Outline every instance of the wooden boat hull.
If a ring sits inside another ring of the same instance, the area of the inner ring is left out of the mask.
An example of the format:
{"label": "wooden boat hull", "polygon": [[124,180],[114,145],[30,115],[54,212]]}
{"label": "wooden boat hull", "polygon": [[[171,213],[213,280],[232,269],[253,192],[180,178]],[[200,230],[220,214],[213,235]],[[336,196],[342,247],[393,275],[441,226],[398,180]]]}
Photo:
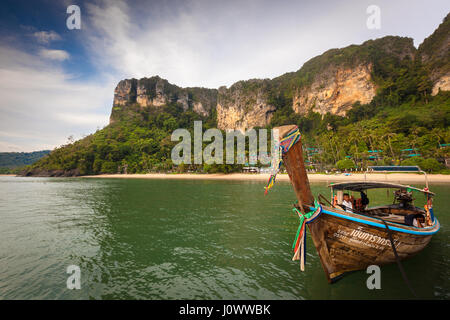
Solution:
{"label": "wooden boat hull", "polygon": [[[382,265],[395,262],[396,260],[385,225],[381,219],[364,216],[359,214],[349,213],[335,208],[323,207],[321,216],[308,225],[310,229],[312,239],[319,255],[325,273],[329,282],[334,282],[347,272],[366,269],[370,265]],[[439,230],[439,222],[436,218],[432,227],[418,228],[388,222],[399,258],[404,259],[412,256],[421,251],[430,242],[432,235]]]}

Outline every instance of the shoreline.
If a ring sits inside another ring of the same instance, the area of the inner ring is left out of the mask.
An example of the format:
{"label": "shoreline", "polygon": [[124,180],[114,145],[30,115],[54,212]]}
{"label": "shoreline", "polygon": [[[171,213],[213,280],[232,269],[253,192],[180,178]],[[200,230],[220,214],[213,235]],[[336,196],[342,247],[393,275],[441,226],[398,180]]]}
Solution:
{"label": "shoreline", "polygon": [[[190,173],[176,174],[154,173],[147,174],[106,174],[87,176],[82,176],[79,178],[124,179],[168,179],[191,180],[236,180],[259,181],[268,181],[270,174],[235,173],[225,174],[200,174]],[[376,174],[367,174],[367,181],[409,182],[425,183],[425,178],[423,174],[407,173],[391,173],[387,174],[380,173]],[[364,174],[353,174],[346,176],[342,174],[308,174],[309,181],[314,182],[364,181]],[[450,175],[436,174],[427,175],[428,182],[435,183],[450,183]],[[289,181],[288,174],[277,174],[277,181]]]}

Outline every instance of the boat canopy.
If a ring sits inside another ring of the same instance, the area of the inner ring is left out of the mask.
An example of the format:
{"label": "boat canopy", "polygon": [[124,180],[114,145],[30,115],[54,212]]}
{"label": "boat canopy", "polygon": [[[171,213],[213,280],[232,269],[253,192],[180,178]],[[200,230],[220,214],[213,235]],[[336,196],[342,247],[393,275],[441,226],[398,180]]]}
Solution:
{"label": "boat canopy", "polygon": [[[369,173],[385,173],[404,172],[414,172],[424,174],[426,187],[428,190],[428,181],[427,176],[425,171],[421,170],[419,166],[368,166],[367,170],[364,173],[364,177],[366,181],[366,174]],[[417,156],[417,154],[413,155],[409,155],[412,156]]]}
{"label": "boat canopy", "polygon": [[366,190],[368,189],[387,188],[400,189],[398,188],[410,189],[430,195],[434,195],[434,193],[427,190],[414,187],[407,185],[386,182],[366,181],[361,181],[357,182],[346,182],[331,184],[328,186],[335,190],[342,190],[357,191],[357,192]]}

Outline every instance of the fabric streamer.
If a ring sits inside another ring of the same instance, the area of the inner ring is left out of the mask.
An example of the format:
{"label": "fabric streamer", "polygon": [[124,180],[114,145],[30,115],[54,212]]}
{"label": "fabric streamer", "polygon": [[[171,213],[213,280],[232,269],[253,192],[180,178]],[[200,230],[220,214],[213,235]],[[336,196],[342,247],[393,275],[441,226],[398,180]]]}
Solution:
{"label": "fabric streamer", "polygon": [[301,271],[305,271],[306,255],[306,224],[308,224],[315,220],[322,212],[322,207],[315,201],[315,209],[303,215],[298,209],[294,207],[293,211],[297,213],[299,217],[300,221],[299,227],[293,244],[294,255],[292,259],[293,261],[300,260],[300,267]]}
{"label": "fabric streamer", "polygon": [[297,127],[296,129],[287,134],[279,143],[275,148],[274,152],[278,152],[278,158],[274,157],[274,161],[272,163],[272,173],[269,178],[269,180],[265,189],[265,195],[267,194],[269,189],[274,185],[277,175],[281,167],[282,163],[282,156],[289,151],[289,150],[301,137],[300,131]]}

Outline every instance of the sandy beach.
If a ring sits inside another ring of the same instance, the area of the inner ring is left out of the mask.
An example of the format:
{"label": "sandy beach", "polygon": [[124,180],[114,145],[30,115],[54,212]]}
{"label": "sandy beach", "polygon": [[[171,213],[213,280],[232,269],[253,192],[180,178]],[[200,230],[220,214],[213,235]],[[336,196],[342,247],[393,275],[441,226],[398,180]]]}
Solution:
{"label": "sandy beach", "polygon": [[[269,177],[269,174],[253,174],[243,173],[221,174],[194,174],[190,173],[176,174],[150,173],[148,174],[108,174],[89,176],[83,176],[83,178],[126,178],[149,179],[163,179],[214,180],[246,180],[267,181]],[[425,181],[423,174],[391,173],[393,174],[366,174],[367,181],[411,182],[422,183]],[[339,174],[308,174],[308,177],[311,182],[330,182],[353,181],[364,181],[364,174],[353,174],[349,175]],[[450,175],[435,174],[427,175],[428,181],[434,183],[450,183]],[[289,181],[289,178],[287,174],[278,174],[277,179],[279,181]]]}

